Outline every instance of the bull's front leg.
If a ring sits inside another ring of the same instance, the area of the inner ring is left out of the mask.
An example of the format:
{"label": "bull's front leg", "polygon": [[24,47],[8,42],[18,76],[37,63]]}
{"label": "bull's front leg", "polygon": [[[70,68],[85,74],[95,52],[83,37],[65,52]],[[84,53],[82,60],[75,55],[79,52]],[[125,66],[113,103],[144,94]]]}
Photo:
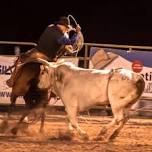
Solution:
{"label": "bull's front leg", "polygon": [[12,93],[11,94],[10,101],[11,103],[8,110],[8,117],[10,117],[10,115],[11,115],[15,108],[15,104],[16,102],[17,96]]}
{"label": "bull's front leg", "polygon": [[77,114],[77,106],[68,106],[70,107],[66,107],[67,117],[69,122],[69,126],[72,130],[72,127],[75,128],[79,135],[84,139],[89,139],[89,138],[86,132],[80,128],[79,123],[78,125]]}
{"label": "bull's front leg", "polygon": [[27,115],[28,117],[29,111],[25,111],[27,112],[24,112],[19,121],[20,122],[16,122],[18,123],[11,129],[11,133],[15,135],[17,134],[18,130],[20,127],[20,126],[25,118]]}
{"label": "bull's front leg", "polygon": [[75,128],[73,128],[71,123],[70,122],[68,117],[67,116],[68,122],[68,128],[72,133],[74,129]]}
{"label": "bull's front leg", "polygon": [[6,133],[8,132],[9,124],[9,120],[11,117],[11,115],[14,109],[15,109],[15,105],[16,99],[17,98],[12,92],[11,95],[10,99],[11,103],[8,108],[7,113],[4,117],[3,121],[0,123],[0,130],[1,130]]}
{"label": "bull's front leg", "polygon": [[8,126],[8,121],[11,117],[11,115],[15,108],[15,104],[17,96],[12,93],[11,92],[11,96],[10,99],[11,103],[8,109],[7,114],[7,115],[4,119],[2,123],[2,126],[5,128],[9,127]]}
{"label": "bull's front leg", "polygon": [[45,116],[45,111],[43,111],[41,115],[41,123],[39,132],[42,133],[44,133],[44,125],[46,114]]}

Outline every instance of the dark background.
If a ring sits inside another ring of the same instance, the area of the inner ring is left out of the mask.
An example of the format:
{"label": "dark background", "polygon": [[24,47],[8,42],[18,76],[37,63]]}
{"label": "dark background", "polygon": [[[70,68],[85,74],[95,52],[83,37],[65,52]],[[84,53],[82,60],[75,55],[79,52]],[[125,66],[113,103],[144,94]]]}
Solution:
{"label": "dark background", "polygon": [[84,36],[85,42],[100,43],[122,44],[135,45],[147,45],[152,46],[152,5],[151,1],[135,0],[99,0],[84,0],[78,1],[76,0],[72,1],[54,0],[56,1],[50,0],[47,1],[43,0],[35,1],[29,0],[23,1],[25,0],[2,0],[0,6],[0,40],[3,41],[9,40],[10,41],[26,41],[33,42],[37,43],[38,38],[48,24],[50,24],[57,20],[61,16],[66,16],[69,14],[73,15],[82,28],[82,32]]}

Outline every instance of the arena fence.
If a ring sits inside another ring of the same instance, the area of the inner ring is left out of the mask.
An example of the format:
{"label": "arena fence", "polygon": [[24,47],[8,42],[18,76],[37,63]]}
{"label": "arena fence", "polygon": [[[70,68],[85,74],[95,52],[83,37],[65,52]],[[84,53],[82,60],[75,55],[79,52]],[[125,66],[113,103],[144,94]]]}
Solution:
{"label": "arena fence", "polygon": [[0,41],[1,46],[2,45],[6,44],[7,45],[18,45],[16,46],[25,45],[32,46],[36,46],[38,44],[31,42],[20,42],[14,41],[16,42],[12,41]]}
{"label": "arena fence", "polygon": [[84,43],[84,45],[83,52],[84,50],[84,55],[83,57],[79,57],[79,59],[84,61],[84,68],[88,68],[88,61],[90,60],[89,53],[90,48],[93,47],[109,48],[123,49],[130,52],[135,50],[144,51],[152,51],[152,47],[150,46],[141,46],[125,45],[109,44],[105,44],[89,43]]}

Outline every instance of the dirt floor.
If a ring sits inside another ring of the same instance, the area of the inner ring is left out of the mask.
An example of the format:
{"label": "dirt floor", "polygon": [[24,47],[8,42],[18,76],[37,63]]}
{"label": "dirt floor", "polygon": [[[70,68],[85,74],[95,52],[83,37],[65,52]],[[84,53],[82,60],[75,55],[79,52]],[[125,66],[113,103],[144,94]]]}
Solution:
{"label": "dirt floor", "polygon": [[79,123],[82,129],[84,129],[88,133],[90,140],[82,140],[75,132],[73,137],[67,134],[67,126],[66,121],[64,116],[60,116],[56,115],[57,116],[48,116],[47,121],[45,125],[45,133],[43,134],[37,133],[40,125],[39,123],[32,125],[28,128],[28,133],[24,133],[20,131],[15,137],[9,133],[5,134],[0,132],[0,151],[3,152],[152,152],[152,119],[130,119],[129,121],[122,130],[117,138],[113,142],[95,141],[94,139],[100,131],[101,127],[106,125],[112,119],[108,117],[87,117],[79,118]]}

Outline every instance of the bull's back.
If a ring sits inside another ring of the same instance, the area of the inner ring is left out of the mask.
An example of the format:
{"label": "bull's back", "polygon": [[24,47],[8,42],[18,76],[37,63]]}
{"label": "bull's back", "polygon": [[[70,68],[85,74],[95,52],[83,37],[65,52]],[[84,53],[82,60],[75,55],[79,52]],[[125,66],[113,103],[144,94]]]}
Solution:
{"label": "bull's back", "polygon": [[[86,109],[90,109],[88,108],[98,104],[105,104],[107,101],[108,100],[107,95],[107,89],[109,78],[109,74],[100,74],[80,73],[82,74],[78,73],[79,74],[74,74],[68,78],[65,78],[60,85],[61,87],[58,87],[58,93],[59,91],[62,98],[63,99],[64,97],[64,103],[65,101],[66,105],[72,103],[74,106],[74,102],[78,102],[78,108],[81,112],[82,111]],[[63,88],[60,88],[62,87],[63,85]]]}

